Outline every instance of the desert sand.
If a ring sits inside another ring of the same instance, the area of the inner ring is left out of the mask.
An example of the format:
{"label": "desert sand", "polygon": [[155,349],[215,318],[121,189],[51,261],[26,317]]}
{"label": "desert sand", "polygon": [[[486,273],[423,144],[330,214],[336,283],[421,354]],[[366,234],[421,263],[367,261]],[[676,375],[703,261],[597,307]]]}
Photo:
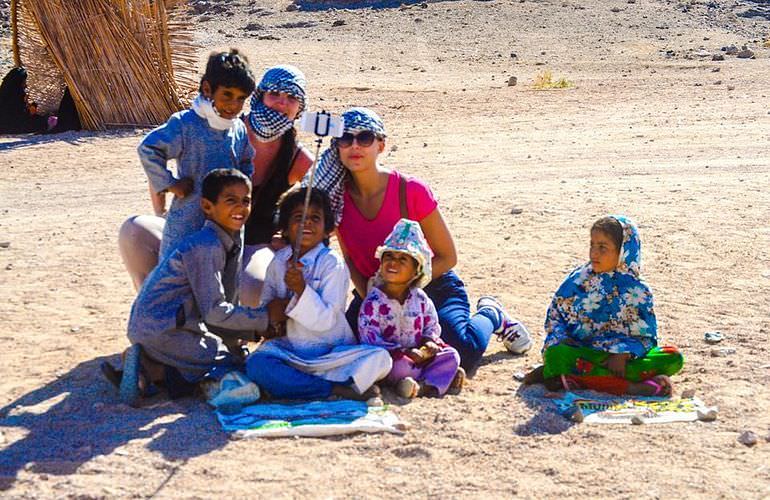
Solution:
{"label": "desert sand", "polygon": [[[308,75],[311,107],[338,112],[351,105],[371,106],[383,116],[389,135],[384,163],[431,184],[460,251],[457,269],[474,300],[481,294],[496,294],[531,330],[536,346],[524,356],[511,356],[493,339],[481,369],[459,396],[406,402],[389,399],[410,428],[405,435],[357,435],[328,439],[229,440],[203,401],[188,399],[137,410],[123,406],[97,367],[127,346],[124,328],[134,293],[117,251],[116,232],[126,216],[150,212],[146,180],[134,151],[146,129],[0,137],[0,339],[0,495],[7,498],[208,497],[451,497],[770,498],[770,147],[768,15],[761,2],[627,0],[449,1],[391,7],[343,9],[308,3],[288,12],[286,0],[256,2],[193,2],[201,63],[210,50],[238,46],[251,58],[256,74],[276,63],[294,63]],[[677,395],[688,388],[719,411],[718,421],[649,426],[571,424],[540,403],[512,377],[540,362],[544,314],[553,292],[570,269],[587,258],[589,224],[604,213],[625,213],[640,224],[644,274],[655,293],[660,342],[678,345],[686,355],[685,369],[674,378]],[[535,90],[532,82],[546,70],[573,83],[564,90]],[[702,335],[719,329],[734,354],[715,358]],[[720,49],[746,44],[756,58],[743,60]],[[7,30],[0,46],[3,75],[12,61]],[[757,434],[760,442],[751,448],[736,440],[747,429]]]}

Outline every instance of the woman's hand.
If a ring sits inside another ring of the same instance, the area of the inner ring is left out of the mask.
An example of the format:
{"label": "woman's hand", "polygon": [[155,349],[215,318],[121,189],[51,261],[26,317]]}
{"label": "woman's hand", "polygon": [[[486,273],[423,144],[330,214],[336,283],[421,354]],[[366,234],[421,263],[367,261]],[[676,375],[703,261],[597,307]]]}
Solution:
{"label": "woman's hand", "polygon": [[438,208],[437,208],[423,219],[420,223],[421,228],[431,249],[434,254],[432,261],[432,279],[441,276],[453,268],[457,262],[457,254],[453,239],[449,230]]}
{"label": "woman's hand", "polygon": [[302,272],[302,264],[298,261],[297,264],[290,263],[285,275],[284,281],[289,289],[294,292],[298,299],[300,298],[305,288],[305,281]]}
{"label": "woman's hand", "polygon": [[610,354],[606,361],[606,368],[614,375],[621,378],[625,378],[626,364],[631,355],[628,353],[617,353],[613,354]]}

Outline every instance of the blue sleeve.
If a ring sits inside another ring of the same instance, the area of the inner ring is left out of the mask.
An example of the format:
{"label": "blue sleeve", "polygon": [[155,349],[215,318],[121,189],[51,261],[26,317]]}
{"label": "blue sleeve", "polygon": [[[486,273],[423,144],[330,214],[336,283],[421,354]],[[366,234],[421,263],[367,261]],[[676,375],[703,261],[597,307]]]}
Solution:
{"label": "blue sleeve", "polygon": [[256,332],[262,332],[267,328],[268,320],[268,315],[265,308],[251,308],[234,304],[227,300],[223,283],[224,256],[223,251],[217,252],[209,245],[200,245],[183,252],[182,259],[194,297],[200,311],[203,322],[211,327],[216,328],[216,333],[221,335],[253,340]]}
{"label": "blue sleeve", "polygon": [[176,182],[167,165],[168,160],[178,158],[181,154],[183,142],[182,130],[183,126],[179,114],[174,114],[167,122],[148,133],[138,146],[138,154],[153,191],[157,193],[164,191]]}
{"label": "blue sleeve", "polygon": [[546,338],[544,342],[543,351],[550,347],[563,343],[570,339],[568,333],[568,324],[557,304],[557,296],[554,297],[547,311],[544,329],[546,334]]}

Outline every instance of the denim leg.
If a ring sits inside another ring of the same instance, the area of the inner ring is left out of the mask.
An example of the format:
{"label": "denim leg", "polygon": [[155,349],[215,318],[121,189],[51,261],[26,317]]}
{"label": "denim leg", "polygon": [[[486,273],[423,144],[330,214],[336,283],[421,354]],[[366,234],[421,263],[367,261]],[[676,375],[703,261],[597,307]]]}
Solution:
{"label": "denim leg", "polygon": [[332,394],[332,383],[319,377],[305,373],[289,365],[279,358],[269,354],[257,351],[250,355],[246,363],[246,375],[261,388],[268,392],[274,399],[326,399]]}
{"label": "denim leg", "polygon": [[469,300],[463,283],[453,271],[449,271],[442,276],[434,280],[425,288],[425,292],[432,300],[437,310],[442,331],[441,338],[460,353],[461,365],[471,377],[474,374],[487,347],[495,326],[488,316],[481,314],[477,314],[471,319]]}

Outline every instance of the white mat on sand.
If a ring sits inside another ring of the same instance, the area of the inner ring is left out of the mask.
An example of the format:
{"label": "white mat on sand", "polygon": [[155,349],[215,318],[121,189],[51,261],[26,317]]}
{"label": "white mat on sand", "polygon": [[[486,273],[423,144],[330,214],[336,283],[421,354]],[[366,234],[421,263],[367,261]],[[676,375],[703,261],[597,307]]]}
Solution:
{"label": "white mat on sand", "polygon": [[402,434],[407,427],[388,406],[369,406],[362,402],[341,400],[339,401],[317,401],[295,404],[257,404],[241,408],[238,412],[231,414],[224,413],[220,410],[216,411],[217,418],[226,432],[231,432],[234,438],[303,436],[312,437],[319,437],[362,432],[372,433],[385,432]]}
{"label": "white mat on sand", "polygon": [[695,397],[672,399],[649,397],[640,397],[631,399],[615,396],[595,396],[585,397],[568,391],[562,398],[554,400],[560,413],[566,415],[578,408],[583,412],[583,423],[620,423],[624,424],[639,423],[650,424],[680,422],[690,422],[700,420],[709,420],[708,416],[714,409],[706,406],[702,401]]}

